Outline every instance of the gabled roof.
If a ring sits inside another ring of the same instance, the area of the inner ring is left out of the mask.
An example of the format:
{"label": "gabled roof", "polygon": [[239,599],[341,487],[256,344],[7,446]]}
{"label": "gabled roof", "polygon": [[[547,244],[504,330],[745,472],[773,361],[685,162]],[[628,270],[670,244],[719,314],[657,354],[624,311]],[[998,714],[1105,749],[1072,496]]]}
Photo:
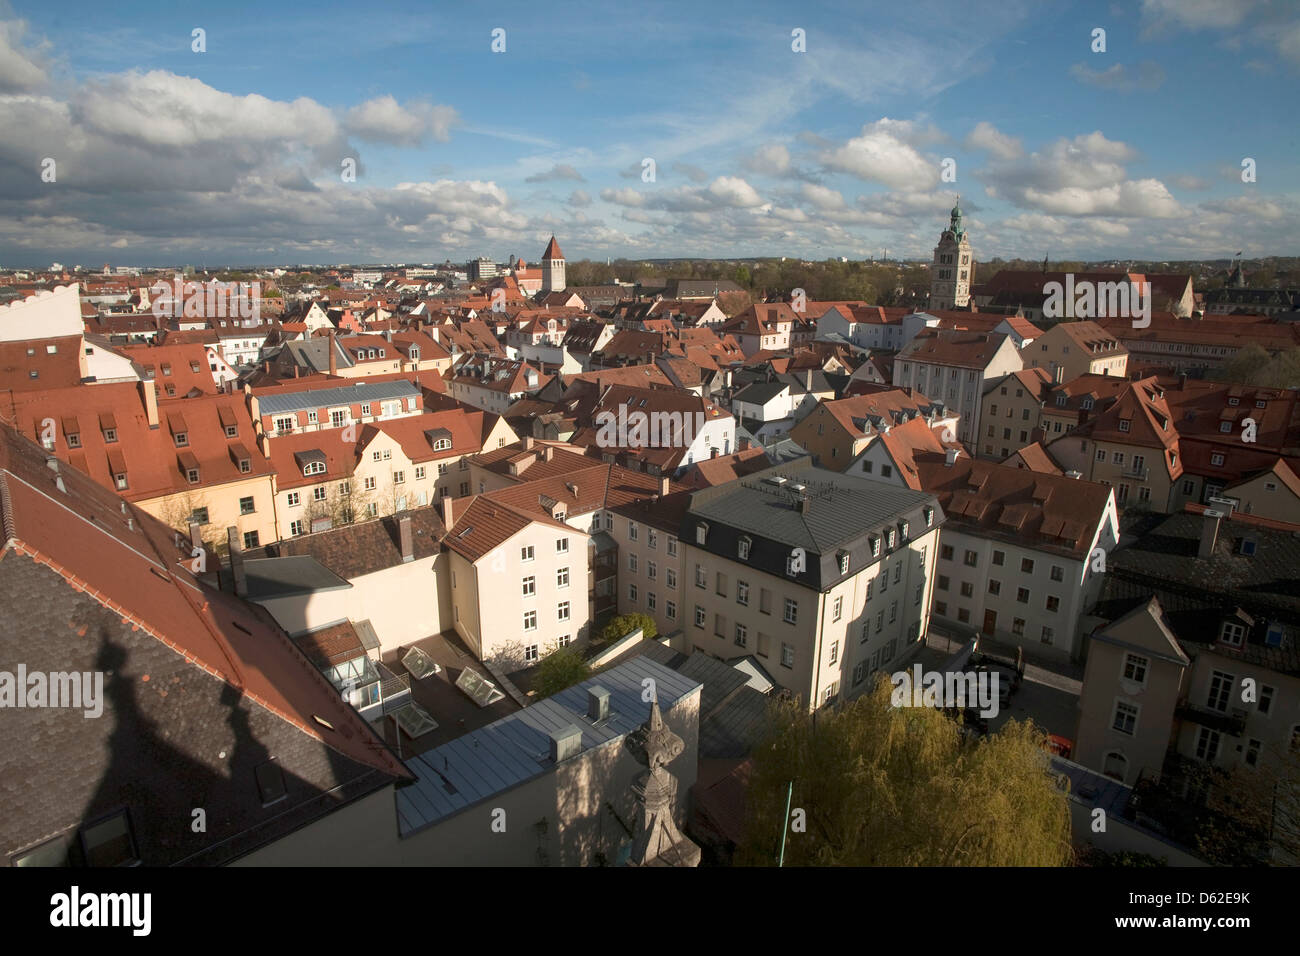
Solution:
{"label": "gabled roof", "polygon": [[[0,791],[0,855],[14,853],[126,806],[139,855],[146,864],[221,863],[279,838],[346,802],[410,776],[377,736],[263,610],[198,581],[190,567],[190,544],[155,519],[69,467],[55,476],[39,447],[0,425],[0,510],[4,543],[0,552],[0,596],[9,624],[0,634],[0,656],[25,662],[29,670],[104,672],[103,719],[88,720],[76,709],[7,710],[11,740],[0,752],[0,774],[18,785]],[[288,797],[269,815],[255,779],[270,757],[279,763]],[[197,786],[206,794],[207,827],[204,833],[171,822],[189,816]]]}

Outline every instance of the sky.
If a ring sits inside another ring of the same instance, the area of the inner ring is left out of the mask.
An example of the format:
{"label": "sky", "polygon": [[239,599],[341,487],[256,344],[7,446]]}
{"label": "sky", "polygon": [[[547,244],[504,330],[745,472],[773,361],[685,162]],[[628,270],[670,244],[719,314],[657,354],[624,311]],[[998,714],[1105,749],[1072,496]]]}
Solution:
{"label": "sky", "polygon": [[1127,3],[1003,0],[813,3],[441,3],[126,2],[107,13],[101,2],[0,2],[0,267],[376,263],[538,257],[554,233],[568,259],[699,257],[929,258],[958,194],[976,258],[1181,259],[1295,254],[1300,195],[1295,99],[1300,77],[1300,5],[1291,0],[1137,0]]}

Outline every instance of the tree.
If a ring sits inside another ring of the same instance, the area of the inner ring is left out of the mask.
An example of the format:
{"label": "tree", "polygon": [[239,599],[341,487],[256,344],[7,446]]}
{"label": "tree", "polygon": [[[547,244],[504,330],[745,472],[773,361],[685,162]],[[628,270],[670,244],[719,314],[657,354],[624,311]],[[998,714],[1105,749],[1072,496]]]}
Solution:
{"label": "tree", "polygon": [[[746,799],[746,833],[735,860],[741,865],[775,865],[784,829],[786,865],[911,866],[1064,866],[1073,861],[1067,799],[1048,769],[1044,734],[1031,724],[1012,721],[996,735],[982,739],[969,737],[942,711],[920,707],[895,708],[891,702],[891,683],[882,675],[874,690],[836,709],[810,714],[798,700],[772,704],[766,738],[754,751],[754,769]],[[793,781],[790,818],[786,817],[787,791]]]}
{"label": "tree", "polygon": [[638,628],[642,629],[644,639],[653,639],[658,635],[657,627],[653,618],[648,615],[637,613],[632,613],[624,615],[616,616],[602,629],[598,639],[599,644],[611,643],[620,639]]}
{"label": "tree", "polygon": [[1295,348],[1273,356],[1257,344],[1252,343],[1242,348],[1227,360],[1211,377],[1219,381],[1275,388],[1290,388],[1300,384],[1300,349]]}
{"label": "tree", "polygon": [[533,685],[538,697],[549,697],[588,678],[591,674],[591,668],[577,651],[567,647],[559,647],[544,657],[538,666]]}
{"label": "tree", "polygon": [[744,291],[721,292],[717,297],[717,304],[727,317],[731,318],[743,312],[753,304],[750,294]]}

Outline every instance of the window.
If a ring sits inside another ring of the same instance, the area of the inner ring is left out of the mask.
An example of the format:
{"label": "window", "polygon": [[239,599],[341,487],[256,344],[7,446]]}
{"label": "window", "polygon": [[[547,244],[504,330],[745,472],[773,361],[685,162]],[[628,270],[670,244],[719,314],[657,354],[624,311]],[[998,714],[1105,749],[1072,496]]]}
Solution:
{"label": "window", "polygon": [[1259,754],[1262,747],[1262,742],[1253,738],[1248,740],[1247,749],[1244,758],[1245,763],[1250,766],[1256,766],[1258,763]]}
{"label": "window", "polygon": [[259,535],[257,531],[244,532],[243,539],[243,546],[245,550],[249,550],[254,549],[260,546]]}
{"label": "window", "polygon": [[1005,552],[995,550],[992,555],[992,564],[995,566],[1004,566]]}
{"label": "window", "polygon": [[1064,569],[1060,566],[1052,565],[1050,571],[1050,579],[1055,582],[1062,582],[1064,578]]}
{"label": "window", "polygon": [[784,601],[784,620],[786,623],[793,624],[797,623],[798,605],[797,601],[793,599],[787,598]]}
{"label": "window", "polygon": [[833,604],[832,621],[836,622],[840,620],[842,616],[843,602],[843,596],[837,596],[834,600]]}
{"label": "window", "polygon": [[734,643],[738,646],[743,648],[747,647],[747,628],[744,624],[736,623],[735,629]]}
{"label": "window", "polygon": [[290,523],[291,536],[301,536],[304,532],[304,522],[301,520],[295,520]]}
{"label": "window", "polygon": [[1119,431],[1124,432],[1129,432],[1130,430],[1131,424],[1130,420],[1124,419],[1119,420]]}
{"label": "window", "polygon": [[1220,423],[1220,433],[1227,433],[1231,432],[1232,428],[1232,422],[1228,421]]}
{"label": "window", "polygon": [[1136,705],[1123,701],[1116,700],[1112,723],[1112,729],[1130,736],[1135,736],[1137,719],[1141,709]]}
{"label": "window", "polygon": [[1104,462],[1106,458],[1106,454],[1104,450],[1099,448],[1096,453],[1096,461],[1100,462]]}
{"label": "window", "polygon": [[666,602],[665,613],[667,617],[672,620],[676,620],[677,616],[677,607],[674,601],[670,600]]}
{"label": "window", "polygon": [[437,464],[438,472],[439,477],[444,476],[448,473],[449,469],[449,464],[445,462]]}
{"label": "window", "polygon": [[253,514],[255,510],[253,497],[243,497],[239,499],[239,509],[241,515]]}
{"label": "window", "polygon": [[557,588],[567,588],[570,583],[570,571],[568,567],[557,569]]}
{"label": "window", "polygon": [[1201,727],[1196,746],[1196,758],[1211,763],[1215,761],[1218,755],[1221,737],[1219,733],[1206,727]]}
{"label": "window", "polygon": [[989,579],[988,586],[988,592],[995,596],[1000,594],[1000,581],[993,579]]}
{"label": "window", "polygon": [[1017,603],[1028,604],[1030,597],[1030,591],[1027,589],[1022,587],[1017,590]]}
{"label": "window", "polygon": [[653,529],[647,529],[647,547],[654,551],[657,547],[657,539],[658,537],[657,532]]}
{"label": "window", "polygon": [[1056,613],[1059,612],[1059,597],[1051,595],[1046,597],[1045,607],[1047,611]]}
{"label": "window", "polygon": [[1234,681],[1233,675],[1217,671],[1213,671],[1207,699],[1207,707],[1220,712],[1226,712]]}
{"label": "window", "polygon": [[629,539],[633,541],[637,541],[639,537],[639,532],[637,524],[634,522],[629,521]]}
{"label": "window", "polygon": [[738,580],[736,585],[737,589],[736,598],[737,603],[747,607],[749,603],[749,586],[746,582]]}
{"label": "window", "polygon": [[954,552],[952,546],[948,545],[943,545],[941,548],[941,557],[945,560],[952,560]]}
{"label": "window", "polygon": [[289,492],[286,497],[286,502],[289,507],[295,507],[300,505],[300,492]]}
{"label": "window", "polygon": [[294,425],[294,419],[291,417],[278,417],[274,419],[274,427],[277,432],[287,432],[292,430]]}
{"label": "window", "polygon": [[1033,574],[1035,563],[1032,559],[1024,558],[1021,563],[1021,569],[1022,573]]}
{"label": "window", "polygon": [[1225,621],[1222,626],[1220,637],[1221,642],[1230,646],[1236,647],[1240,647],[1243,643],[1245,632],[1245,628],[1242,624],[1231,621]]}
{"label": "window", "polygon": [[140,862],[127,812],[123,810],[108,818],[81,830],[79,836],[86,864],[93,867],[109,867],[127,865]]}
{"label": "window", "polygon": [[795,660],[795,653],[792,645],[783,642],[781,646],[781,656],[780,661],[781,665],[787,668],[793,668]]}
{"label": "window", "polygon": [[1117,465],[1123,465],[1125,458],[1125,453],[1117,451],[1113,453],[1113,463]]}
{"label": "window", "polygon": [[703,589],[707,588],[707,575],[705,570],[702,566],[697,564],[695,567],[695,583],[698,588]]}
{"label": "window", "polygon": [[376,487],[376,478],[373,476],[364,478],[363,483],[363,490],[374,490]]}
{"label": "window", "polygon": [[529,562],[534,560],[534,546],[530,545],[521,547],[521,562]]}
{"label": "window", "polygon": [[1013,618],[1012,633],[1018,636],[1023,636],[1026,623],[1024,619],[1018,618]]}
{"label": "window", "polygon": [[748,560],[750,551],[751,539],[747,537],[740,537],[738,544],[738,558],[743,561]]}
{"label": "window", "polygon": [[724,596],[727,594],[727,582],[726,577],[722,572],[718,572],[716,576],[716,586],[715,590],[717,595]]}
{"label": "window", "polygon": [[1040,640],[1041,643],[1050,645],[1054,643],[1054,629],[1050,626],[1043,626],[1042,628]]}
{"label": "window", "polygon": [[566,601],[558,603],[557,614],[558,620],[565,621],[570,619],[570,602]]}
{"label": "window", "polygon": [[536,592],[536,582],[534,576],[527,576],[522,579],[522,592],[523,596],[534,596]]}
{"label": "window", "polygon": [[677,540],[675,536],[669,535],[666,540],[666,548],[668,556],[677,556]]}
{"label": "window", "polygon": [[423,480],[426,476],[426,466],[417,466],[415,469],[415,480]]}
{"label": "window", "polygon": [[875,631],[878,635],[882,631],[884,620],[884,611],[882,610],[877,613],[876,620]]}
{"label": "window", "polygon": [[628,598],[630,602],[635,603],[639,600],[639,593],[637,585],[633,584],[629,584],[628,591]]}
{"label": "window", "polygon": [[525,631],[537,630],[537,614],[536,610],[529,610],[523,614],[523,627]]}
{"label": "window", "polygon": [[1271,705],[1274,694],[1274,688],[1267,685],[1261,685],[1257,706],[1260,713],[1267,715],[1271,709]]}
{"label": "window", "polygon": [[[935,602],[933,606],[934,613],[940,616],[947,616],[947,607],[946,602]],[[864,636],[865,634],[865,625],[864,627]]]}
{"label": "window", "polygon": [[393,472],[393,484],[401,484],[405,482],[404,470],[400,470]]}
{"label": "window", "polygon": [[652,561],[647,561],[647,570],[646,574],[649,579],[654,580],[657,578],[657,567],[656,563]]}
{"label": "window", "polygon": [[628,553],[628,571],[634,573],[638,571],[638,555],[634,553]]}
{"label": "window", "polygon": [[366,514],[370,517],[376,517],[378,514],[378,504],[375,502],[371,502],[366,505]]}
{"label": "window", "polygon": [[524,657],[526,663],[535,663],[539,658],[539,645],[535,644],[525,646],[525,652]]}
{"label": "window", "polygon": [[666,581],[666,586],[671,590],[677,588],[677,575],[675,570],[671,568],[667,568],[665,573]]}
{"label": "window", "polygon": [[916,586],[914,600],[914,605],[919,606],[922,600],[924,589],[924,584],[917,584]]}

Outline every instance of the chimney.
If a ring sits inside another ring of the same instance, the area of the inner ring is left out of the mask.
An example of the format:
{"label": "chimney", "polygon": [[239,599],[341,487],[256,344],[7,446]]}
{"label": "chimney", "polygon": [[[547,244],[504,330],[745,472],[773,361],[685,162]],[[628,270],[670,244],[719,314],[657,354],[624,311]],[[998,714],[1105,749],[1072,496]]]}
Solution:
{"label": "chimney", "polygon": [[610,692],[606,689],[599,685],[595,685],[588,689],[587,704],[587,717],[594,722],[606,719],[610,712]]}
{"label": "chimney", "polygon": [[1204,514],[1198,551],[1198,558],[1203,559],[1211,556],[1217,542],[1217,536],[1222,513],[1212,509],[1207,509]]}
{"label": "chimney", "polygon": [[737,451],[743,451],[750,449],[750,440],[746,437],[740,437],[738,440],[738,444]]}
{"label": "chimney", "polygon": [[155,380],[142,380],[139,385],[149,426],[153,428],[159,427],[159,420],[157,404],[157,385]]}
{"label": "chimney", "polygon": [[952,467],[959,455],[959,450],[955,448],[946,448],[946,454],[945,467]]}
{"label": "chimney", "polygon": [[1186,389],[1187,380],[1188,376],[1185,372],[1179,374],[1178,378],[1179,382],[1179,390],[1181,391]]}
{"label": "chimney", "polygon": [[524,451],[532,450],[534,444],[534,440],[532,436],[525,435],[522,440],[522,447]]}
{"label": "chimney", "polygon": [[811,505],[811,497],[805,494],[798,500],[798,509],[801,514],[806,515],[810,513]]}
{"label": "chimney", "polygon": [[398,519],[399,540],[403,563],[408,563],[414,560],[411,521],[409,515],[403,515]]}
{"label": "chimney", "polygon": [[441,499],[441,508],[443,524],[447,530],[451,530],[454,524],[454,499],[449,495]]}
{"label": "chimney", "polygon": [[202,548],[203,544],[201,534],[201,525],[195,521],[190,521],[188,526],[189,530],[190,543],[193,548]]}
{"label": "chimney", "polygon": [[331,330],[327,336],[328,360],[328,371],[331,376],[337,375],[337,360],[335,346],[335,333]]}
{"label": "chimney", "polygon": [[541,450],[541,456],[542,460],[548,462],[553,459],[554,449],[552,445],[544,445]]}
{"label": "chimney", "polygon": [[248,592],[240,534],[237,526],[229,526],[227,532],[228,546],[234,590],[235,594],[240,597],[246,597]]}
{"label": "chimney", "polygon": [[670,479],[669,475],[659,475],[659,490],[658,492],[660,497],[669,495]]}
{"label": "chimney", "polygon": [[563,761],[579,753],[581,749],[581,730],[576,724],[569,724],[564,729],[550,731],[550,758],[557,763]]}

